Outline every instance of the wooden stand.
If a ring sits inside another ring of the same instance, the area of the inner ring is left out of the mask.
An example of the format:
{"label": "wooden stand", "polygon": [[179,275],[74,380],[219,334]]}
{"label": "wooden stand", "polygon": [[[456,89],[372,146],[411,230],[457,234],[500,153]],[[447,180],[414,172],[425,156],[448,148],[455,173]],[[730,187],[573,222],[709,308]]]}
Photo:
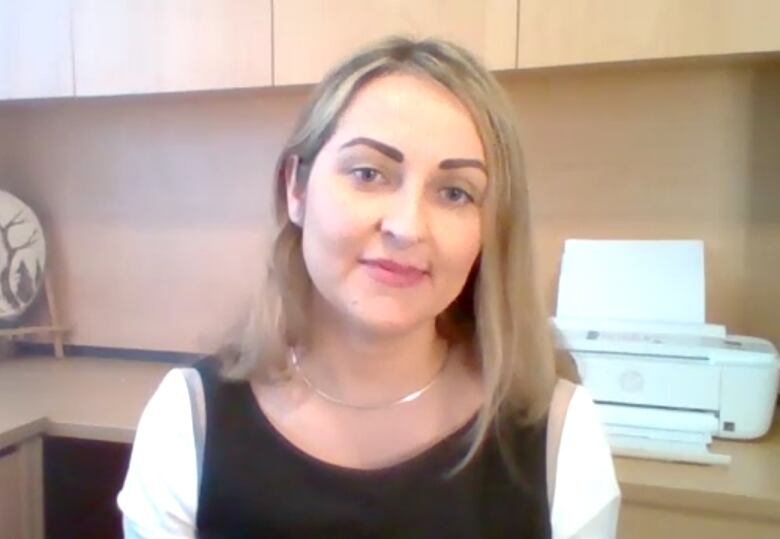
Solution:
{"label": "wooden stand", "polygon": [[14,328],[4,329],[0,329],[0,339],[8,338],[12,340],[17,337],[25,335],[44,334],[49,334],[51,335],[55,356],[59,359],[64,358],[64,352],[63,337],[68,330],[60,325],[53,288],[47,271],[44,276],[44,288],[49,315],[50,325],[46,326],[25,326]]}

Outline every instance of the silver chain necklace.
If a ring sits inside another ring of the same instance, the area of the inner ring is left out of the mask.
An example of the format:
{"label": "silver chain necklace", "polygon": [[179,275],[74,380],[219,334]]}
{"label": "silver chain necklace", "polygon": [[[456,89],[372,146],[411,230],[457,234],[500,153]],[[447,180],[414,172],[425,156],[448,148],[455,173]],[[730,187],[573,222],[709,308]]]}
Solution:
{"label": "silver chain necklace", "polygon": [[398,405],[411,402],[417,399],[427,392],[435,383],[439,378],[448,362],[446,358],[441,365],[430,381],[422,387],[395,400],[387,403],[375,404],[355,404],[342,400],[327,393],[318,388],[303,372],[300,366],[297,355],[294,349],[291,352],[291,362],[297,373],[305,384],[315,393],[320,397],[334,404],[345,407],[362,410],[374,410],[392,407]]}

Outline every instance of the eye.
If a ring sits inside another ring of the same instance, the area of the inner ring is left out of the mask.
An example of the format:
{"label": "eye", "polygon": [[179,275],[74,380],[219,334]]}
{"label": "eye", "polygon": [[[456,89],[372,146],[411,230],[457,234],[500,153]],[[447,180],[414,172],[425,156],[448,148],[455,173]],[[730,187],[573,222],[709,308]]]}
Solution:
{"label": "eye", "polygon": [[369,167],[359,167],[351,170],[350,173],[359,183],[367,184],[376,183],[376,181],[380,176],[380,172],[376,169]]}
{"label": "eye", "polygon": [[474,198],[463,189],[456,187],[447,187],[440,190],[440,193],[446,202],[456,205],[464,205],[474,202]]}

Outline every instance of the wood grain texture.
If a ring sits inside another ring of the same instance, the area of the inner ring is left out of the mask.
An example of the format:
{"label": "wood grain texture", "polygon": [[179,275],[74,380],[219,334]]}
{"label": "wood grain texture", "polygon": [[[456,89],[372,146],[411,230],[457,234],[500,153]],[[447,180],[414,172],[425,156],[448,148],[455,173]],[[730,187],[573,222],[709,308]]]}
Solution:
{"label": "wood grain texture", "polygon": [[19,539],[40,539],[44,538],[42,441],[40,436],[36,436],[21,440],[0,458],[0,531],[3,537]]}
{"label": "wood grain texture", "polygon": [[521,0],[518,48],[518,67],[523,68],[663,58],[775,51],[780,50],[780,3],[773,0],[644,0],[638,3],[621,0]]}
{"label": "wood grain texture", "polygon": [[482,59],[489,69],[509,69],[515,67],[516,20],[517,0],[430,0],[423,2],[416,0],[286,0],[274,2],[274,85],[304,84],[318,82],[327,71],[343,58],[367,43],[391,34],[405,34],[416,38],[431,37],[442,37],[464,46]]}
{"label": "wood grain texture", "polygon": [[[73,329],[70,343],[190,352],[213,350],[227,327],[242,315],[272,239],[271,182],[276,158],[308,94],[307,87],[120,99],[9,103],[0,108],[0,166],[5,186],[35,208],[57,236],[50,253],[63,323]],[[703,239],[705,243],[708,322],[725,324],[731,332],[765,337],[780,347],[780,283],[775,276],[780,260],[780,209],[777,93],[780,86],[780,61],[766,64],[627,65],[504,73],[499,76],[516,108],[522,134],[541,287],[549,307],[554,308],[563,242],[568,238],[617,239]]]}
{"label": "wood grain texture", "polygon": [[616,458],[615,463],[625,505],[653,507],[670,511],[690,511],[706,513],[728,513],[736,519],[762,519],[772,521],[780,530],[780,417],[776,417],[770,432],[759,441],[737,441],[715,440],[712,445],[712,451],[718,453],[723,452],[732,456],[732,463],[728,466],[707,466],[636,459]]}
{"label": "wood grain texture", "polygon": [[673,508],[629,503],[622,503],[617,539],[691,539],[696,538],[719,539],[733,539],[737,538],[754,539],[776,539],[780,534],[780,521],[740,517],[729,513],[727,509],[717,512],[682,511]]}
{"label": "wood grain texture", "polygon": [[141,412],[164,376],[175,365],[145,361],[75,358],[25,358],[18,360],[7,360],[0,362],[0,407],[5,411],[0,414],[0,449],[44,433],[52,435],[111,442],[132,443]]}
{"label": "wood grain texture", "polygon": [[17,0],[0,0],[0,99],[18,99],[69,96],[74,94],[70,22],[70,0],[36,0],[21,2]]}
{"label": "wood grain texture", "polygon": [[[0,145],[0,167],[3,185],[36,209],[49,230],[58,231],[49,253],[62,324],[73,329],[68,342],[75,344],[192,352],[211,350],[221,342],[222,334],[242,315],[264,265],[272,230],[271,180],[276,159],[306,96],[302,90],[263,90],[39,102],[0,107],[0,140],[9,140],[8,160],[1,157],[6,148]],[[29,323],[49,324],[43,309]]]}
{"label": "wood grain texture", "polygon": [[21,497],[22,503],[21,512],[24,525],[24,533],[22,537],[27,537],[33,539],[43,539],[45,530],[44,521],[44,488],[43,465],[43,442],[39,435],[26,440],[20,444],[20,457]]}
{"label": "wood grain texture", "polygon": [[536,259],[547,305],[554,313],[562,248],[566,238],[597,239],[701,239],[705,241],[706,313],[708,322],[726,325],[730,333],[760,336],[780,345],[780,326],[776,323],[780,306],[780,282],[775,278],[780,255],[776,238],[780,237],[780,192],[777,181],[780,165],[774,143],[780,126],[775,95],[780,85],[780,62],[759,65],[603,66],[584,69],[527,71],[502,77],[516,105],[523,141],[535,237]]}
{"label": "wood grain texture", "polygon": [[22,490],[22,479],[19,450],[16,449],[0,458],[0,528],[7,537],[25,538],[25,526],[22,508],[23,507]]}
{"label": "wood grain texture", "polygon": [[746,238],[745,281],[747,285],[744,298],[745,311],[751,325],[750,330],[756,334],[773,336],[776,347],[780,347],[780,282],[777,275],[780,270],[780,154],[778,150],[780,138],[780,61],[756,71],[751,80],[752,99],[751,106],[754,119],[750,129],[751,151],[749,164],[750,176],[746,205],[749,218]]}
{"label": "wood grain texture", "polygon": [[[776,421],[770,435],[757,442],[717,441],[713,450],[732,455],[733,461],[730,467],[702,466],[616,458],[616,471],[623,495],[622,530],[630,530],[620,539],[643,539],[647,537],[707,537],[707,535],[678,535],[679,530],[713,530],[711,522],[734,521],[726,530],[744,529],[736,527],[740,523],[755,522],[756,535],[741,535],[745,537],[772,537],[757,534],[780,524],[780,422]],[[0,410],[6,410],[5,421],[0,421],[0,444],[14,444],[41,433],[57,434],[56,427],[75,426],[80,430],[69,433],[69,437],[93,440],[107,440],[106,431],[127,430],[127,437],[119,441],[130,442],[144,406],[172,364],[104,359],[68,358],[59,361],[52,358],[24,358],[0,362]],[[29,409],[49,418],[46,424],[38,424],[39,431],[15,440],[4,435],[3,428],[14,429],[20,422],[29,420]],[[657,535],[643,535],[654,518],[664,520]],[[15,471],[11,475],[16,478],[20,472]]]}
{"label": "wood grain texture", "polygon": [[79,96],[146,93],[266,86],[271,85],[271,0],[120,0],[108,2],[101,0],[74,0],[73,21],[76,92]]}

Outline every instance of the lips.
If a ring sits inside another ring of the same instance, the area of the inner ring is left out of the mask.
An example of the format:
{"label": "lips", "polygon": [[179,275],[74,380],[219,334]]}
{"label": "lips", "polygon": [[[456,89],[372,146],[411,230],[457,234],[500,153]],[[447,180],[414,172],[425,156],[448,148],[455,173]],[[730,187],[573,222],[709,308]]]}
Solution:
{"label": "lips", "polygon": [[398,287],[405,287],[412,286],[421,282],[428,272],[414,265],[408,265],[385,259],[361,260],[370,275],[374,280],[386,285]]}
{"label": "lips", "polygon": [[371,265],[375,265],[388,271],[405,274],[421,273],[425,273],[425,271],[415,266],[402,264],[391,260],[383,259],[378,259],[374,260],[366,260],[365,262]]}

